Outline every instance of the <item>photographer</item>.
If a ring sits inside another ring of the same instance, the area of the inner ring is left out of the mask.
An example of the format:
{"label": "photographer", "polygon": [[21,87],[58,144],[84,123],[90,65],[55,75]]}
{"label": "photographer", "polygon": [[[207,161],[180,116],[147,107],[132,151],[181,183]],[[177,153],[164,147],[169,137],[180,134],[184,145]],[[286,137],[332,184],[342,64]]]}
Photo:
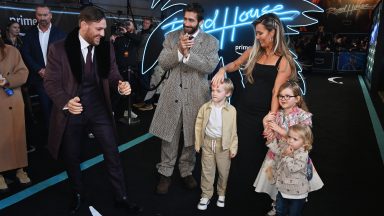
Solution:
{"label": "photographer", "polygon": [[[115,34],[119,36],[115,40],[114,45],[116,58],[116,62],[118,66],[119,71],[125,81],[126,79],[131,84],[133,96],[133,102],[137,96],[138,92],[138,84],[139,82],[137,74],[137,57],[138,47],[140,43],[140,37],[136,34],[136,30],[132,21],[128,20],[117,26]],[[114,103],[115,105],[114,114],[115,112],[115,119],[118,120],[123,117],[124,112],[127,108],[128,104],[126,98],[117,99]]]}
{"label": "photographer", "polygon": [[141,39],[139,48],[138,49],[138,64],[139,68],[140,86],[140,96],[143,96],[140,99],[139,103],[134,104],[133,106],[137,107],[138,109],[142,111],[151,110],[153,109],[153,99],[149,99],[145,101],[145,97],[147,93],[147,89],[149,88],[150,84],[151,74],[152,76],[153,71],[148,71],[147,73],[143,74],[141,68],[142,66],[145,46],[151,33],[152,32],[154,27],[153,25],[153,21],[151,17],[144,17],[143,20],[142,25],[142,29],[138,33]]}

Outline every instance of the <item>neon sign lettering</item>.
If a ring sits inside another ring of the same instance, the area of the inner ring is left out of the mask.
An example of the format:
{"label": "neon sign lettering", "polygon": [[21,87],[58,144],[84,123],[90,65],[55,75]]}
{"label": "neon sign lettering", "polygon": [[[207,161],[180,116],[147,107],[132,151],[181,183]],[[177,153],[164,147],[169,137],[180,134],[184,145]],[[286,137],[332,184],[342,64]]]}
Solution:
{"label": "neon sign lettering", "polygon": [[[267,5],[261,8],[251,8],[243,11],[239,11],[239,7],[236,5],[233,18],[233,23],[229,23],[228,15],[230,11],[228,7],[226,7],[223,13],[217,8],[214,13],[213,18],[206,18],[202,27],[205,32],[212,34],[221,31],[221,35],[219,39],[220,43],[220,49],[224,49],[225,39],[225,34],[227,30],[232,30],[230,38],[232,42],[235,40],[236,30],[237,28],[250,25],[252,21],[256,19],[264,14],[269,13],[273,13],[277,14],[282,21],[291,21],[300,15],[300,11],[296,10],[284,10],[284,6],[281,4],[274,5],[276,6]],[[183,28],[183,20],[179,20],[175,18],[168,23],[164,24],[161,28],[166,34],[173,31]],[[222,13],[224,18],[220,22],[218,19]]]}
{"label": "neon sign lettering", "polygon": [[[221,8],[210,8],[211,13],[205,17],[203,25],[201,27],[204,31],[213,35],[220,41],[220,49],[224,50],[225,46],[238,41],[242,45],[234,46],[235,52],[239,55],[248,47],[242,44],[241,39],[237,38],[238,34],[243,31],[242,28],[249,28],[251,23],[256,19],[266,13],[275,13],[285,24],[287,29],[286,34],[288,35],[300,33],[294,27],[306,26],[316,24],[317,20],[306,15],[307,12],[325,12],[320,7],[306,0],[298,0],[283,4],[273,0],[267,4],[254,3],[255,7],[247,7],[239,5],[232,5]],[[177,10],[163,20],[151,33],[144,49],[144,55],[142,61],[141,73],[146,73],[157,64],[157,60],[152,48],[150,53],[154,58],[145,64],[147,51],[152,43],[160,43],[156,38],[152,38],[155,34],[164,36],[169,33],[183,28],[183,18],[179,16],[183,10]],[[175,0],[164,0],[160,11],[163,11],[174,6],[178,6],[187,5],[184,3],[173,3]],[[223,52],[223,56],[220,56],[220,64],[224,66],[227,53]],[[157,7],[161,0],[153,0],[151,7],[153,9]],[[302,78],[301,67],[297,63],[297,68],[299,72],[299,77]],[[306,93],[306,87],[303,81],[303,93]]]}

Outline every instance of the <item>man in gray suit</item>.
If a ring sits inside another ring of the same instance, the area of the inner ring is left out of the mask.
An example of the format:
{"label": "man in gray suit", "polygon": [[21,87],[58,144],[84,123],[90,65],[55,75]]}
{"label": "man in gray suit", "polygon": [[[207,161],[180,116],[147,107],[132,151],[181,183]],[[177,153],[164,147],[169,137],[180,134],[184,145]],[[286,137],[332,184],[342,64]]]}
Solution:
{"label": "man in gray suit", "polygon": [[183,131],[184,142],[178,164],[181,176],[187,188],[191,189],[196,188],[197,184],[192,174],[196,160],[194,146],[194,128],[195,122],[199,108],[209,99],[209,88],[210,84],[207,78],[209,74],[213,72],[219,61],[218,53],[219,43],[217,39],[199,29],[203,22],[203,7],[196,2],[186,6],[183,11],[184,17],[183,29],[169,33],[166,37],[163,44],[163,48],[158,59],[160,66],[166,71],[170,71],[170,74],[161,94],[149,131],[156,136],[162,139],[161,154],[161,161],[157,164],[157,168],[160,175],[160,179],[156,189],[157,194],[166,194],[171,183],[171,178],[177,158],[181,131]]}

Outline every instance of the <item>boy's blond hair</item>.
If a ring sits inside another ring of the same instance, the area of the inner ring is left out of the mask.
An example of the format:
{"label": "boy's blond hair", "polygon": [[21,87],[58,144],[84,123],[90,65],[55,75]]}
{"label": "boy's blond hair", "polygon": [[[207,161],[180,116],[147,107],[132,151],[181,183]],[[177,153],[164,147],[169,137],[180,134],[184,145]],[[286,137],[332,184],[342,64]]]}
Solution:
{"label": "boy's blond hair", "polygon": [[228,78],[224,78],[224,80],[222,84],[224,85],[224,90],[225,88],[226,93],[230,93],[230,97],[231,96],[234,90],[234,86],[232,81]]}

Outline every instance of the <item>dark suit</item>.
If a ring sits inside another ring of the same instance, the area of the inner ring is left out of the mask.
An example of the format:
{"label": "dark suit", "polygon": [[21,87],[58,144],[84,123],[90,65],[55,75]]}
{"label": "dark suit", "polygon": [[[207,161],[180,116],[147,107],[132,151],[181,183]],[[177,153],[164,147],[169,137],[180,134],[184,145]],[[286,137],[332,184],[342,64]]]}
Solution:
{"label": "dark suit", "polygon": [[[33,26],[27,33],[23,38],[23,44],[21,52],[23,59],[29,70],[28,84],[32,86],[36,91],[39,96],[41,106],[44,113],[44,117],[46,122],[46,126],[48,126],[49,117],[52,104],[45,92],[43,85],[43,80],[38,73],[39,70],[46,67],[45,64],[43,55],[39,39],[39,32],[37,26]],[[64,38],[66,34],[54,26],[52,25],[49,36],[48,45],[48,50],[50,45],[54,42]]]}
{"label": "dark suit", "polygon": [[[125,187],[124,178],[116,142],[117,138],[112,112],[110,96],[110,89],[117,91],[118,81],[121,80],[115,61],[115,57],[113,47],[109,43],[102,41],[95,49],[93,60],[93,69],[91,75],[84,72],[84,60],[81,52],[80,43],[78,36],[78,29],[76,29],[69,34],[67,38],[52,45],[49,50],[46,78],[44,82],[44,86],[48,95],[53,102],[48,141],[48,148],[54,158],[62,157],[65,163],[69,178],[76,193],[82,193],[80,162],[81,136],[86,132],[86,128],[90,128],[94,134],[97,141],[101,146],[110,180],[114,189],[117,198],[125,196]],[[69,100],[76,96],[79,96],[83,107],[83,112],[78,115],[63,112],[63,108]]]}

